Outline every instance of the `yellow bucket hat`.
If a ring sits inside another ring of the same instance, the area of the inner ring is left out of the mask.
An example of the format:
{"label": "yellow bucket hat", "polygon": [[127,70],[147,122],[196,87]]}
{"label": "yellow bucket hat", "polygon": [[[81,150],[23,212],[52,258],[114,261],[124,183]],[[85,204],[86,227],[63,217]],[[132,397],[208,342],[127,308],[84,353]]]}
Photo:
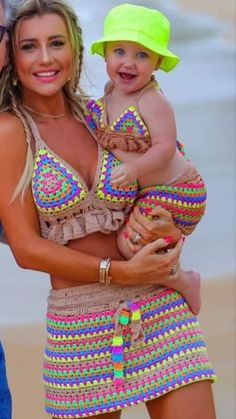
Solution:
{"label": "yellow bucket hat", "polygon": [[178,56],[172,53],[168,48],[170,33],[170,24],[167,18],[162,13],[157,10],[130,4],[122,4],[110,10],[104,22],[104,33],[102,38],[92,44],[90,50],[92,54],[98,54],[104,57],[105,53],[105,45],[107,42],[118,41],[128,41],[137,43],[158,54],[164,57],[159,68],[167,72],[172,70],[177,65],[180,60]]}

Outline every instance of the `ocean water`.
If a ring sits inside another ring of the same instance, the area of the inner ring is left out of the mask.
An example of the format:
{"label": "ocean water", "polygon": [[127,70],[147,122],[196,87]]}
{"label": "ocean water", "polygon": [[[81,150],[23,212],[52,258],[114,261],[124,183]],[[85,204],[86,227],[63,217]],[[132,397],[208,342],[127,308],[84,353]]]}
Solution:
{"label": "ocean water", "polygon": [[[201,171],[207,183],[208,191],[208,202],[206,215],[194,234],[186,240],[182,261],[184,268],[199,270],[204,279],[213,279],[218,276],[235,274],[235,241],[236,219],[235,157],[236,159],[235,140],[236,127],[235,122],[236,101],[235,70],[235,45],[224,41],[224,34],[228,28],[222,23],[210,16],[191,13],[179,8],[172,1],[128,1],[162,10],[170,19],[173,29],[170,48],[181,57],[181,62],[173,72],[156,75],[166,95],[174,107],[179,137],[185,144],[189,155]],[[49,284],[47,276],[43,274],[22,270],[18,268],[8,247],[0,244],[0,279],[1,283],[0,304],[0,326],[19,323],[41,322],[44,318]],[[107,0],[89,0],[85,1],[76,0],[71,1],[80,17],[85,39],[85,62],[82,80],[83,87],[94,97],[103,95],[103,87],[107,79],[103,58],[92,56],[88,53],[89,45],[101,36],[103,19],[106,13],[112,6],[126,2]]]}

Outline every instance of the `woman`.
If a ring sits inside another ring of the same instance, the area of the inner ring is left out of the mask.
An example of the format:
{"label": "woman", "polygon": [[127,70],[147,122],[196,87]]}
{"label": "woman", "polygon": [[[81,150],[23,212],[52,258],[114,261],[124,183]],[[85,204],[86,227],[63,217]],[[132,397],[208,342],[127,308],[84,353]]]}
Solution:
{"label": "woman", "polygon": [[[7,35],[6,16],[6,7],[5,0],[0,0],[0,82],[1,84],[2,70],[7,62]],[[1,223],[1,219],[0,222],[0,242],[4,242],[5,244],[5,239]]]}
{"label": "woman", "polygon": [[[151,418],[179,418],[215,418],[210,381],[214,379],[214,373],[208,360],[199,325],[181,296],[172,290],[157,287],[159,280],[176,271],[182,246],[178,231],[164,210],[157,210],[158,221],[154,224],[136,212],[131,216],[127,230],[132,240],[136,241],[137,234],[141,236],[140,244],[145,245],[130,261],[123,261],[116,244],[116,231],[122,224],[137,194],[137,184],[132,184],[126,189],[114,189],[110,182],[111,170],[120,163],[113,156],[99,147],[91,129],[86,126],[84,111],[86,98],[78,90],[83,54],[81,31],[73,11],[61,0],[25,0],[18,3],[13,12],[11,29],[12,33],[12,61],[8,67],[5,78],[6,90],[1,100],[0,131],[0,214],[8,240],[20,267],[49,272],[52,286],[48,301],[47,327],[48,335],[44,367],[44,379],[46,391],[46,412],[54,418],[70,418],[93,417],[113,419],[120,418],[122,408],[145,401]],[[170,252],[155,253],[167,245],[168,240],[153,238],[171,235],[177,244]],[[190,404],[186,408],[186,397]]]}

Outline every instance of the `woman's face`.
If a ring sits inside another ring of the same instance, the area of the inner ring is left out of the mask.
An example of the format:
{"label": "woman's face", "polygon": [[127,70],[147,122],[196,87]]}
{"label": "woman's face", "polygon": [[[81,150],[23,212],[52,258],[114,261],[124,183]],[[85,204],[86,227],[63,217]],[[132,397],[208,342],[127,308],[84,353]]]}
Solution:
{"label": "woman's face", "polygon": [[24,98],[28,95],[34,95],[48,97],[56,95],[66,83],[70,77],[72,69],[73,56],[67,28],[65,23],[62,17],[55,13],[45,14],[45,15],[28,18],[20,22],[16,29],[14,37],[15,49],[15,69],[22,86]]}

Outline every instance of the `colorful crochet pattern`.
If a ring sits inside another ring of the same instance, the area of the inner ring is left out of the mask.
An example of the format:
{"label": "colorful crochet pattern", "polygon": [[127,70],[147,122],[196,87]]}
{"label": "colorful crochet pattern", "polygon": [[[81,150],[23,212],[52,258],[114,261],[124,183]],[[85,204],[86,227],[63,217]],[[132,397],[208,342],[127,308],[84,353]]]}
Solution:
{"label": "colorful crochet pattern", "polygon": [[[196,171],[195,176],[191,181],[181,182],[171,185],[158,185],[140,190],[139,199],[136,203],[140,208],[142,213],[147,215],[155,205],[160,205],[164,208],[170,211],[176,224],[180,229],[184,235],[188,235],[192,233],[201,219],[205,211],[207,194],[205,184],[203,180],[199,175],[196,177]],[[93,101],[87,105],[91,113],[90,115],[95,125],[102,130],[115,131],[118,133],[135,133],[146,139],[150,136],[148,130],[139,114],[137,106],[130,106],[114,121],[107,128],[105,118],[105,99]],[[184,146],[180,141],[176,141],[176,146],[183,156],[187,159]],[[117,135],[117,140],[110,134],[110,144],[107,140],[108,147],[111,143],[114,148],[114,142],[117,142],[117,148],[119,148],[119,135]],[[101,143],[104,147],[106,143],[106,136],[109,140],[109,135],[105,136],[105,141],[103,140],[104,134],[101,134]],[[126,151],[131,151],[131,148],[121,148]],[[98,140],[100,137],[100,133],[98,129]]]}
{"label": "colorful crochet pattern", "polygon": [[[105,234],[118,230],[124,222],[126,214],[129,212],[138,194],[138,186],[136,181],[124,188],[112,185],[111,180],[112,170],[122,163],[115,156],[97,144],[97,164],[94,179],[90,188],[88,186],[81,175],[73,167],[54,152],[43,140],[40,135],[39,131],[35,122],[25,109],[22,109],[30,128],[35,145],[34,164],[32,178],[32,191],[40,222],[40,228],[42,237],[64,245],[70,241],[97,232],[101,232]],[[90,117],[90,126],[92,121]]]}
{"label": "colorful crochet pattern", "polygon": [[[35,201],[37,207],[40,212],[48,214],[53,214],[62,212],[86,199],[89,191],[84,183],[76,172],[53,154],[45,148],[39,150],[35,159],[34,173],[32,179],[32,188]],[[104,149],[101,158],[101,169],[98,175],[97,182],[94,189],[97,196],[101,201],[106,201],[124,206],[125,203],[133,204],[134,200],[137,195],[137,184],[136,182],[126,188],[118,188],[111,185],[111,177],[112,169],[121,163],[111,154]]]}
{"label": "colorful crochet pattern", "polygon": [[38,150],[35,160],[34,171],[32,179],[32,188],[35,202],[37,207],[40,212],[48,214],[59,213],[73,206],[86,197],[87,193],[78,177],[73,174],[70,169],[65,166],[62,161],[61,161],[45,148]]}
{"label": "colorful crochet pattern", "polygon": [[171,213],[174,221],[183,234],[187,235],[191,234],[202,217],[205,211],[207,191],[204,182],[199,175],[196,180],[183,183],[178,183],[173,186],[169,186],[159,185],[152,187],[141,189],[139,194],[139,198],[136,202],[142,213],[148,215],[150,213],[150,209],[155,208],[155,206],[160,205]]}
{"label": "colorful crochet pattern", "polygon": [[[149,136],[147,128],[141,118],[135,106],[134,105],[127,107],[120,116],[109,125],[109,128],[115,131],[136,134],[140,136]],[[104,105],[103,100],[99,100],[95,101],[92,100],[88,105],[88,109],[90,110],[92,119],[96,125],[102,128],[106,127],[104,120],[105,115],[104,114]]]}
{"label": "colorful crochet pattern", "polygon": [[99,231],[106,233],[113,231],[117,231],[124,221],[126,215],[130,210],[138,194],[138,190],[137,181],[127,187],[119,187],[111,183],[111,178],[112,170],[121,163],[114,155],[98,146],[98,162],[94,182],[90,190],[79,174],[68,164],[54,154],[40,138],[39,146],[35,158],[34,168],[32,178],[32,190],[35,203],[39,214],[41,231],[41,235],[46,238],[61,244],[65,244],[69,241]]}
{"label": "colorful crochet pattern", "polygon": [[123,304],[116,315],[116,319],[115,334],[113,338],[112,347],[112,351],[111,358],[113,362],[114,372],[114,382],[115,386],[119,386],[123,384],[124,378],[124,342],[123,338],[124,328],[130,324],[131,338],[131,344],[135,346],[142,341],[144,341],[144,335],[142,330],[141,321],[141,314],[138,305],[132,302],[128,302],[127,304]]}
{"label": "colorful crochet pattern", "polygon": [[116,159],[114,155],[105,150],[104,149],[102,159],[101,170],[99,174],[99,178],[96,190],[96,194],[100,200],[105,201],[111,202],[117,204],[128,204],[132,205],[137,196],[137,181],[127,187],[121,188],[117,187],[113,184],[111,184],[111,179],[112,169],[120,165],[122,163]]}
{"label": "colorful crochet pattern", "polygon": [[[111,308],[106,310],[68,316],[60,314],[60,308],[48,313],[47,320],[47,347],[45,352],[44,379],[46,390],[46,412],[50,415],[60,418],[81,418],[117,410],[155,398],[191,383],[207,380],[215,380],[215,373],[208,359],[202,332],[196,318],[191,312],[183,297],[175,291],[162,288],[154,294],[133,303],[128,301],[121,304],[117,301],[118,309]],[[141,337],[136,344],[133,339],[132,320],[136,322],[136,328],[137,336]],[[71,297],[72,307],[75,300]],[[68,297],[65,293],[68,307]]]}

